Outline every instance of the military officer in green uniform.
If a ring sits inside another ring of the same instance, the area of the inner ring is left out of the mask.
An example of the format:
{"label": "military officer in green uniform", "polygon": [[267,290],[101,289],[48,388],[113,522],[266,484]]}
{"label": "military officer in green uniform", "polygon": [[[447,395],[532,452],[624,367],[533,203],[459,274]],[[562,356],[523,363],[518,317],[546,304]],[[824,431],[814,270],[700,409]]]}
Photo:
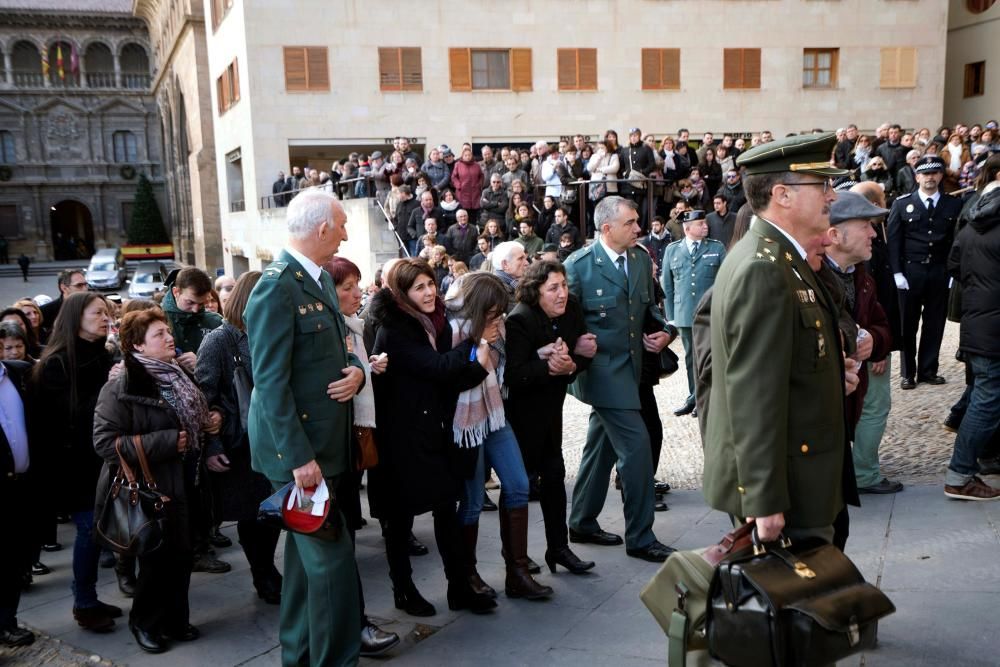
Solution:
{"label": "military officer in green uniform", "polygon": [[[300,487],[314,487],[325,480],[329,490],[336,488],[335,478],[350,471],[351,399],[364,383],[362,364],[346,348],[346,332],[331,277],[319,267],[333,256],[346,237],[346,214],[332,194],[308,190],[294,199],[287,208],[288,242],[279,259],[268,266],[250,297],[244,314],[252,357],[254,385],[249,414],[249,433],[253,468],[268,477],[276,489],[292,480]],[[280,621],[282,665],[334,666],[356,664],[359,658],[360,640],[359,604],[355,558],[347,530],[334,542],[288,532],[284,553],[284,575]]]}
{"label": "military officer in green uniform", "polygon": [[685,357],[689,394],[684,404],[673,412],[677,416],[695,413],[694,353],[692,334],[695,306],[713,283],[726,254],[724,244],[708,237],[708,225],[704,211],[697,210],[686,213],[683,222],[684,238],[672,243],[666,248],[661,273],[661,285],[665,294],[664,307],[667,320],[678,328],[685,352]]}
{"label": "military officer in green uniform", "polygon": [[844,420],[845,371],[836,304],[806,263],[807,249],[817,248],[817,238],[829,228],[830,203],[836,199],[830,179],[845,172],[831,167],[829,157],[836,140],[833,133],[793,137],[755,147],[739,156],[749,203],[756,214],[747,235],[732,248],[715,281],[710,314],[712,379],[705,437],[704,493],[710,505],[740,520],[755,519],[762,540],[773,540],[783,531],[787,537],[819,536],[829,541],[834,537],[832,524],[850,496],[849,482],[854,482]]}
{"label": "military officer in green uniform", "polygon": [[623,543],[621,537],[602,530],[597,520],[608,493],[610,470],[617,464],[622,484],[626,525],[625,545],[629,556],[662,563],[672,550],[658,541],[652,530],[654,515],[654,483],[649,437],[640,413],[639,384],[643,348],[657,354],[676,336],[676,329],[667,325],[654,299],[653,267],[648,254],[633,247],[640,231],[635,203],[618,196],[608,196],[595,207],[595,225],[600,232],[598,241],[572,254],[565,263],[569,287],[584,308],[587,331],[596,335],[597,350],[589,369],[580,374],[569,390],[576,398],[592,406],[586,442],[573,494],[569,525],[571,541],[613,546]]}

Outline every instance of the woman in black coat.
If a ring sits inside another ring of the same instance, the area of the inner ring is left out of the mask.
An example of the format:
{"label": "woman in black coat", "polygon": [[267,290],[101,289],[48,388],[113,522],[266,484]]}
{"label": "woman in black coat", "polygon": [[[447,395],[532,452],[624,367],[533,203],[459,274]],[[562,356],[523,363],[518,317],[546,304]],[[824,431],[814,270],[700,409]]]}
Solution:
{"label": "woman in black coat", "polygon": [[163,544],[153,552],[138,557],[139,570],[129,622],[130,628],[140,648],[151,653],[167,651],[169,641],[192,641],[201,635],[189,622],[188,592],[193,561],[189,521],[190,505],[196,493],[185,471],[185,459],[199,456],[201,433],[218,433],[219,423],[193,379],[176,363],[174,342],[163,311],[151,309],[127,313],[123,319],[119,332],[124,359],[124,370],[101,390],[94,417],[93,447],[104,462],[98,489],[96,513],[100,516],[113,474],[119,463],[118,450],[138,476],[141,470],[134,443],[134,436],[138,436],[159,492],[170,499],[166,504],[166,531]]}
{"label": "woman in black coat", "polygon": [[586,332],[582,308],[569,291],[563,266],[554,260],[531,264],[519,284],[517,305],[506,319],[506,365],[504,381],[509,393],[505,406],[506,415],[521,448],[522,456],[529,475],[538,475],[540,482],[540,503],[544,519],[547,545],[545,560],[553,573],[558,563],[576,575],[591,569],[595,563],[582,561],[569,549],[566,515],[565,466],[562,453],[562,424],[563,404],[568,386],[579,372],[585,369],[596,351],[596,338]]}
{"label": "woman in black coat", "polygon": [[259,503],[272,494],[271,485],[264,476],[251,470],[249,438],[241,425],[239,406],[233,378],[237,357],[249,376],[252,371],[252,362],[242,314],[251,291],[262,275],[259,271],[244,273],[236,283],[225,308],[225,321],[222,326],[207,333],[199,349],[195,375],[208,403],[222,414],[223,426],[219,438],[213,439],[206,449],[206,466],[214,475],[217,495],[221,510],[220,520],[236,521],[239,541],[250,565],[253,582],[259,598],[270,604],[280,604],[282,577],[274,565],[274,557],[280,530],[256,520]]}
{"label": "woman in black coat", "polygon": [[373,377],[381,480],[380,513],[386,521],[386,550],[396,607],[416,616],[432,616],[437,610],[420,595],[412,581],[407,542],[416,515],[433,512],[435,537],[448,581],[448,603],[450,610],[465,608],[483,612],[497,605],[491,598],[473,593],[465,577],[456,510],[466,466],[452,436],[452,420],[459,391],[481,384],[487,373],[483,365],[490,348],[467,341],[452,350],[452,332],[446,320],[443,302],[438,298],[434,272],[424,260],[404,259],[395,264],[386,277],[388,286],[373,297],[368,314],[377,333],[371,354],[386,354],[392,361],[385,373]]}
{"label": "woman in black coat", "polygon": [[121,616],[121,609],[98,601],[96,588],[100,550],[93,538],[94,512],[94,495],[103,462],[94,451],[94,412],[100,391],[108,379],[112,358],[105,346],[110,322],[108,304],[101,295],[93,293],[75,293],[66,298],[54,323],[48,344],[31,376],[32,420],[39,440],[47,453],[45,465],[50,467],[54,481],[56,512],[70,514],[77,530],[73,553],[73,617],[82,628],[97,632],[109,632],[114,626],[114,618]]}

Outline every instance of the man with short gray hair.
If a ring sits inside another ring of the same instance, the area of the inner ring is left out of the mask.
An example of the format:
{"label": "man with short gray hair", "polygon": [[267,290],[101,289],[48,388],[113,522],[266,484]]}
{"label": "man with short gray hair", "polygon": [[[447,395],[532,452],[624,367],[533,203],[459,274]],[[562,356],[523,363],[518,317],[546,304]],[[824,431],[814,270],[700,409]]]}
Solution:
{"label": "man with short gray hair", "polygon": [[505,311],[510,312],[516,304],[515,294],[518,283],[529,263],[529,259],[523,246],[515,241],[507,241],[497,245],[490,256],[490,261],[495,274],[502,280],[509,294],[509,303]]}
{"label": "man with short gray hair", "polygon": [[[244,315],[251,352],[255,386],[251,399],[248,428],[253,469],[267,476],[276,491],[292,480],[299,489],[336,489],[337,478],[351,472],[351,400],[363,384],[365,375],[361,363],[345,346],[347,332],[330,275],[321,269],[347,238],[345,212],[333,194],[308,189],[291,201],[287,213],[288,242],[276,261],[267,266],[250,297]],[[350,536],[343,530],[336,540],[328,541],[288,531],[284,553],[284,574],[279,633],[283,665],[345,665],[358,663],[361,633],[356,565]]]}

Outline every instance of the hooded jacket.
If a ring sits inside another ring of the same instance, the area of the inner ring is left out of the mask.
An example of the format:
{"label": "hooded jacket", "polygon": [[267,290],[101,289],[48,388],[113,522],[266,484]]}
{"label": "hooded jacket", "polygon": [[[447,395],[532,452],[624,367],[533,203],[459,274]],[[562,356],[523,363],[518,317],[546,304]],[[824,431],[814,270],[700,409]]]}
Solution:
{"label": "hooded jacket", "polygon": [[963,352],[993,359],[1000,358],[1000,186],[993,185],[992,189],[985,191],[979,199],[968,211],[966,224],[956,237],[949,256],[948,267],[950,274],[960,282],[962,290],[962,309],[959,348]]}
{"label": "hooded jacket", "polygon": [[194,313],[182,310],[178,306],[173,294],[171,285],[165,294],[161,305],[168,319],[175,342],[176,347],[182,352],[197,352],[206,333],[221,326],[224,320],[219,314],[205,310]]}

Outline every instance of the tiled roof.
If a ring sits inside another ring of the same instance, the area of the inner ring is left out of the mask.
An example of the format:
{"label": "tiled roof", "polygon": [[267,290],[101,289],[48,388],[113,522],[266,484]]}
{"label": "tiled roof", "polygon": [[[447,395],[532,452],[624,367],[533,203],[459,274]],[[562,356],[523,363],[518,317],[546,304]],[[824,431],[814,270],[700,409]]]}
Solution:
{"label": "tiled roof", "polygon": [[116,13],[131,14],[133,0],[0,0],[0,9],[36,10],[41,11],[66,11],[86,13]]}

